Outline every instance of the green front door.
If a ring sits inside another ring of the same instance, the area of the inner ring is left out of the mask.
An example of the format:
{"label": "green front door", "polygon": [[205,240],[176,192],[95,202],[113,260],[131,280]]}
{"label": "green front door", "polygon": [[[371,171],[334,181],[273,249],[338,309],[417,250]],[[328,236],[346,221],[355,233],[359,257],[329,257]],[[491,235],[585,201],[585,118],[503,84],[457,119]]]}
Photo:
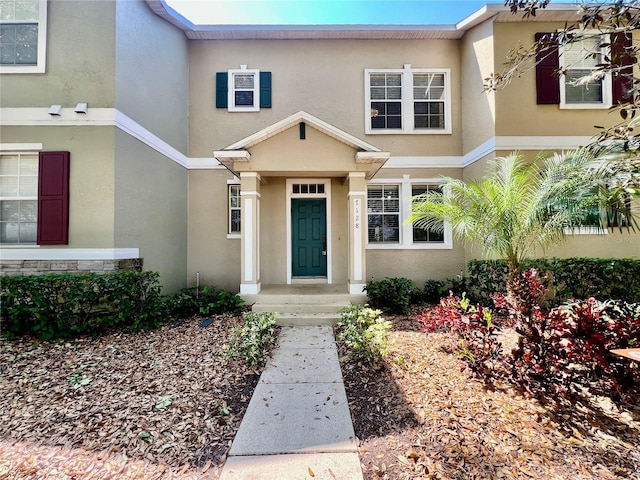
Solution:
{"label": "green front door", "polygon": [[326,276],[327,271],[326,230],[326,199],[292,199],[292,273],[294,277],[307,276]]}

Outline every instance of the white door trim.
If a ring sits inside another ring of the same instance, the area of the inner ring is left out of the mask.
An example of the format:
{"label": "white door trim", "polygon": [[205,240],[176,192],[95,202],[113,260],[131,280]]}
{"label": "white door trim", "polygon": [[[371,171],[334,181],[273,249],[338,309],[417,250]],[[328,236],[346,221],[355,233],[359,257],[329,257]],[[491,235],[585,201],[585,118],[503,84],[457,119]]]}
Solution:
{"label": "white door trim", "polygon": [[[286,181],[286,210],[285,214],[286,222],[286,238],[287,284],[292,284],[292,227],[291,202],[292,198],[324,198],[326,201],[327,257],[327,284],[332,284],[332,251],[331,232],[332,228],[331,215],[331,178],[320,179],[314,178],[288,178]],[[293,185],[298,183],[301,184],[324,184],[324,193],[320,194],[316,193],[312,194],[306,193],[293,193]]]}

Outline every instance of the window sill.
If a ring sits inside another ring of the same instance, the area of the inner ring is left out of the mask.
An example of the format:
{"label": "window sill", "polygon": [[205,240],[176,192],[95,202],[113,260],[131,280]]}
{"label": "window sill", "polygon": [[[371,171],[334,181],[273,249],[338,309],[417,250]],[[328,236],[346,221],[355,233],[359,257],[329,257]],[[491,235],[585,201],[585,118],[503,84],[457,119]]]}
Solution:
{"label": "window sill", "polygon": [[598,227],[579,227],[575,228],[569,229],[564,229],[565,235],[604,235],[608,234],[608,230]]}
{"label": "window sill", "polygon": [[449,250],[453,249],[453,245],[442,243],[435,243],[431,244],[425,243],[419,243],[415,244],[411,244],[407,245],[403,244],[367,244],[366,247],[367,250]]}
{"label": "window sill", "polygon": [[6,244],[0,243],[0,249],[4,249],[7,248],[11,249],[26,248],[34,248],[32,249],[40,248],[40,245],[34,244]]}
{"label": "window sill", "polygon": [[234,233],[232,234],[227,234],[226,238],[229,239],[241,239],[241,234],[238,234]]}
{"label": "window sill", "polygon": [[366,135],[439,135],[448,135],[452,134],[452,129],[432,129],[404,131],[405,130],[375,129],[366,129],[365,132]]}
{"label": "window sill", "polygon": [[611,108],[611,104],[602,103],[598,103],[594,104],[588,103],[565,104],[561,103],[559,106],[560,109],[573,110],[586,110],[600,109],[602,110]]}

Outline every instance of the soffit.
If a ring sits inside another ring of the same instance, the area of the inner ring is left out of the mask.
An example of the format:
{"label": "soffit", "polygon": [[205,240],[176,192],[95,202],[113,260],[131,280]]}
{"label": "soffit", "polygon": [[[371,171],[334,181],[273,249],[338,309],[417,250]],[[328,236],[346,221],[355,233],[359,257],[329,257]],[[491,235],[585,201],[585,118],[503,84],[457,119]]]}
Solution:
{"label": "soffit", "polygon": [[525,19],[522,14],[512,14],[505,5],[488,4],[454,25],[195,25],[166,4],[165,0],[145,0],[152,11],[170,23],[183,30],[187,38],[195,40],[311,40],[330,39],[343,40],[347,39],[370,40],[454,39],[462,38],[466,31],[490,19],[501,22],[554,22],[575,21],[580,19],[576,5],[552,4],[543,9],[538,9],[535,17],[531,16]]}

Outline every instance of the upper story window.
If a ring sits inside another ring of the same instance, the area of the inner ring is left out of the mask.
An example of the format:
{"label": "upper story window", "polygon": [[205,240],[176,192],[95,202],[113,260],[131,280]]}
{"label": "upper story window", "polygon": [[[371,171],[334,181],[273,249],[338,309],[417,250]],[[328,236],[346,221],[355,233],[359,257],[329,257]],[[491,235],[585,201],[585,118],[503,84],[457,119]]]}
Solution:
{"label": "upper story window", "polygon": [[365,70],[365,132],[369,134],[436,134],[451,133],[450,71],[446,69],[412,69],[410,65],[405,65],[403,69],[383,70]]}
{"label": "upper story window", "polygon": [[47,0],[0,0],[0,73],[45,73],[46,39]]}
{"label": "upper story window", "polygon": [[258,70],[247,70],[245,65],[245,69],[235,70],[229,70],[228,107],[229,111],[259,111],[260,107],[259,105],[260,79]]}
{"label": "upper story window", "polygon": [[[580,41],[558,46],[559,38],[556,32],[540,32],[535,34],[535,40],[545,47],[537,53],[535,70],[536,82],[536,103],[540,105],[549,104],[559,105],[562,109],[602,109],[618,103],[633,102],[633,67],[635,60],[634,48],[630,32],[616,32],[608,34],[594,32],[593,36],[587,36]],[[615,67],[610,73],[602,75],[594,75],[584,81],[585,77],[594,71],[598,64],[604,63],[604,56],[608,56]],[[565,74],[558,75],[559,70]]]}
{"label": "upper story window", "polygon": [[260,111],[261,108],[271,108],[271,72],[266,72],[255,69],[247,69],[247,65],[241,65],[239,69],[232,69],[225,72],[218,72],[216,75],[216,108],[225,108],[230,112],[253,112]]}
{"label": "upper story window", "polygon": [[612,95],[611,76],[607,74],[594,78],[587,77],[603,62],[605,53],[600,44],[604,41],[608,42],[608,38],[597,35],[593,37],[588,37],[578,42],[565,45],[560,52],[559,61],[564,73],[560,78],[560,105],[564,108],[604,108],[612,105]]}

